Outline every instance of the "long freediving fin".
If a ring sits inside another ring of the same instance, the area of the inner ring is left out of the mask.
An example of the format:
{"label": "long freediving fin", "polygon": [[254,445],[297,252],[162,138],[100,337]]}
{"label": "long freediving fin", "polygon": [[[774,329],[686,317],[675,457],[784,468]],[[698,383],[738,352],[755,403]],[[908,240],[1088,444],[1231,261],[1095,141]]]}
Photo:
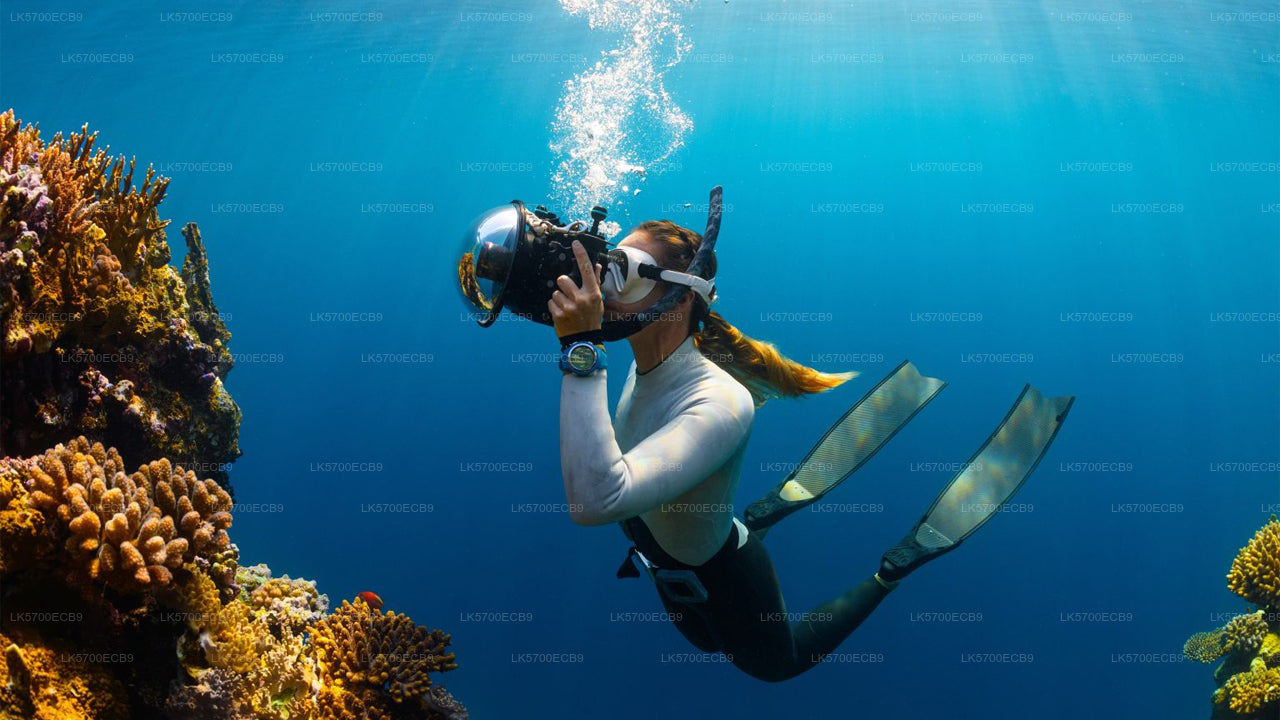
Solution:
{"label": "long freediving fin", "polygon": [[939,495],[914,528],[896,546],[885,553],[879,575],[884,581],[895,582],[931,559],[951,551],[999,512],[1036,468],[1054,440],[1074,401],[1072,396],[1047,398],[1028,383],[998,427]]}
{"label": "long freediving fin", "polygon": [[772,525],[789,515],[815,502],[861,467],[947,385],[944,381],[923,376],[909,361],[904,361],[865,395],[832,426],[792,472],[764,497],[749,506],[744,513],[744,520],[749,530],[762,537]]}

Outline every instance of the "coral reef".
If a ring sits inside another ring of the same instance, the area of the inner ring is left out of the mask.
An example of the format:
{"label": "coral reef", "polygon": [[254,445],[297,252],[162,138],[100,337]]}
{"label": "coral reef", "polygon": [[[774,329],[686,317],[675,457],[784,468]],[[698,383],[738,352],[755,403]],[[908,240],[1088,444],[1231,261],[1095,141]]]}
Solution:
{"label": "coral reef", "polygon": [[132,465],[168,457],[227,486],[225,467],[240,454],[237,443],[240,411],[222,385],[232,365],[227,332],[209,291],[208,264],[198,230],[191,224],[183,231],[189,251],[181,273],[168,264],[171,254],[157,209],[169,184],[149,168],[141,183],[134,183],[135,164],[94,149],[96,135],[86,131],[42,141],[37,125],[22,126],[11,110],[0,115],[0,315],[5,372],[0,375],[0,455],[30,456],[83,433],[114,447]]}
{"label": "coral reef", "polygon": [[189,251],[180,275],[173,267],[157,207],[169,184],[149,170],[140,185],[134,183],[134,163],[109,160],[86,131],[43,143],[35,126],[22,127],[10,111],[0,115],[0,357],[0,455],[0,633],[0,718],[114,720],[163,717],[185,720],[464,720],[467,711],[430,677],[456,667],[447,634],[418,626],[402,614],[372,612],[362,600],[328,614],[328,598],[307,580],[275,577],[265,565],[241,567],[239,551],[228,535],[234,508],[223,465],[235,459],[240,412],[221,384],[231,366],[227,332],[210,293],[205,248],[194,224],[183,230]]}
{"label": "coral reef", "polygon": [[1280,568],[1280,525],[1273,514],[1270,520],[1238,554],[1227,577],[1230,590],[1261,607],[1256,611],[1236,616],[1220,629],[1193,634],[1185,643],[1183,651],[1188,658],[1207,663],[1223,659],[1213,676],[1219,687],[1213,695],[1212,719],[1216,720],[1273,719],[1280,716],[1280,613],[1276,612],[1276,591]]}
{"label": "coral reef", "polygon": [[1260,607],[1280,612],[1280,523],[1273,518],[1268,524],[1261,528],[1235,558],[1228,576],[1228,586],[1231,591]]}
{"label": "coral reef", "polygon": [[[11,612],[0,620],[0,632],[8,648],[8,681],[0,695],[0,715],[45,718],[125,718],[140,705],[182,719],[341,720],[384,718],[391,720],[463,720],[467,710],[432,680],[432,675],[456,668],[448,634],[417,625],[405,615],[374,610],[360,598],[328,614],[328,600],[311,581],[274,576],[264,564],[240,568],[227,531],[232,522],[230,497],[211,479],[202,480],[164,460],[149,462],[128,476],[118,451],[80,437],[33,458],[0,458],[0,579],[7,603],[43,609],[38,613]],[[70,662],[66,650],[51,658],[46,641],[81,650],[84,657],[122,657],[122,647],[171,654],[125,664]],[[83,619],[71,628],[23,625],[14,618],[49,615],[50,608],[75,609],[53,615],[92,619],[107,626],[105,634]]]}

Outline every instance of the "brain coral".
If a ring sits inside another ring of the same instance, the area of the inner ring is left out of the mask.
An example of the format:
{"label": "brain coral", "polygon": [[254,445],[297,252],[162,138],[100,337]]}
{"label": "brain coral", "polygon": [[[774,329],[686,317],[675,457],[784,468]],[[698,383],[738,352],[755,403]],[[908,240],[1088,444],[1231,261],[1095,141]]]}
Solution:
{"label": "brain coral", "polygon": [[1231,591],[1260,607],[1280,611],[1280,523],[1273,518],[1268,524],[1261,528],[1235,558],[1228,576],[1228,586]]}
{"label": "brain coral", "polygon": [[192,472],[173,469],[166,459],[150,463],[128,476],[118,452],[80,437],[64,446],[60,444],[32,461],[2,461],[23,479],[27,492],[27,506],[42,511],[54,536],[64,539],[67,563],[74,573],[126,592],[171,583],[172,571],[198,558],[207,561],[230,546],[226,530],[231,524],[231,497],[212,480],[198,480]]}
{"label": "brain coral", "polygon": [[0,452],[9,456],[32,455],[84,433],[115,447],[133,465],[165,457],[182,459],[184,466],[226,482],[225,464],[237,459],[240,411],[221,383],[233,364],[227,345],[230,336],[212,300],[204,245],[194,224],[183,231],[189,249],[181,273],[168,264],[171,254],[157,209],[169,184],[150,169],[135,183],[135,164],[94,149],[96,135],[83,131],[43,142],[36,125],[22,126],[10,110],[0,114],[0,351],[6,370],[0,377]]}

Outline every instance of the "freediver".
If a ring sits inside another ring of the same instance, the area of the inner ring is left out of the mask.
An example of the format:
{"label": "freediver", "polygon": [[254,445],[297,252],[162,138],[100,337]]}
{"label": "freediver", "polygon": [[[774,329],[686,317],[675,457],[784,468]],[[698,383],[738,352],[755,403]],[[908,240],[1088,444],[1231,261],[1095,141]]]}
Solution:
{"label": "freediver", "polygon": [[[611,250],[600,229],[607,209],[592,208],[592,225],[565,223],[542,205],[531,211],[519,199],[481,215],[464,234],[457,286],[482,327],[491,327],[504,307],[554,329],[561,342],[560,446],[564,487],[572,519],[583,526],[619,523],[632,544],[617,577],[651,576],[676,627],[697,649],[724,653],[737,668],[764,681],[784,681],[818,664],[850,635],[904,578],[930,560],[955,549],[1002,508],[1034,470],[1053,441],[1072,404],[1072,397],[1046,397],[1027,384],[1006,416],[899,543],[883,554],[877,573],[806,614],[804,622],[788,623],[785,602],[763,538],[779,520],[817,502],[861,467],[946,386],[905,361],[874,386],[832,425],[792,472],[737,519],[733,502],[756,408],[769,399],[819,393],[842,384],[856,373],[826,374],[785,358],[770,344],[747,337],[715,311],[716,246],[723,209],[721,187],[711,190],[706,231],[702,235],[665,220],[642,223]],[[628,340],[635,356],[612,421],[608,409],[605,341]]]}
{"label": "freediver", "polygon": [[[680,275],[696,257],[703,237],[667,220],[641,223],[617,247],[688,286],[673,306],[628,338],[635,357],[612,422],[608,413],[603,345],[597,341],[604,320],[633,315],[657,303],[674,283],[660,278],[633,284],[629,293],[605,299],[600,288],[605,276],[577,240],[572,243],[582,282],[561,274],[547,307],[566,352],[560,411],[560,440],[564,488],[574,522],[590,526],[620,522],[633,545],[617,576],[639,576],[636,560],[654,577],[664,606],[682,634],[701,651],[724,653],[737,668],[762,681],[780,682],[808,670],[836,649],[910,572],[955,547],[1013,495],[1046,450],[1070,406],[1071,398],[1044,399],[1028,385],[1001,427],[1009,438],[997,431],[982,449],[992,451],[984,472],[981,451],[943,493],[908,536],[883,555],[879,570],[856,586],[807,613],[804,621],[789,623],[782,591],[762,538],[773,522],[815,501],[859,467],[946,385],[921,375],[906,361],[839,420],[790,477],[747,510],[745,524],[733,515],[733,502],[756,407],[768,399],[823,392],[855,374],[826,374],[783,357],[772,345],[747,337],[710,308],[708,295]],[[709,281],[717,271],[713,254],[698,274]],[[1021,458],[1008,467],[1010,450]]]}

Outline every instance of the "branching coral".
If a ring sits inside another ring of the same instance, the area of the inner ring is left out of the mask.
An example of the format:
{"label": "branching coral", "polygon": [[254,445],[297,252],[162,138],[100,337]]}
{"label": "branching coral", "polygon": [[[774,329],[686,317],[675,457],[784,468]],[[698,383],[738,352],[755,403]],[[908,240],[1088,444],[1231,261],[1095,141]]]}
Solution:
{"label": "branching coral", "polygon": [[86,131],[43,141],[35,125],[22,126],[10,110],[0,115],[0,327],[5,372],[0,375],[0,448],[11,456],[34,454],[79,434],[90,434],[111,444],[133,465],[169,456],[225,482],[225,466],[239,455],[237,440],[240,412],[221,384],[232,365],[226,328],[209,292],[208,264],[198,232],[193,225],[184,230],[189,254],[181,275],[168,264],[171,255],[157,210],[169,183],[149,169],[140,183],[135,181],[135,164],[94,149],[97,136]]}
{"label": "branching coral", "polygon": [[1227,577],[1229,590],[1258,606],[1280,612],[1280,521],[1273,520],[1259,530],[1246,546],[1238,554]]}
{"label": "branching coral", "polygon": [[124,473],[124,463],[117,452],[81,437],[47,451],[34,462],[3,462],[22,479],[28,492],[26,503],[46,516],[50,531],[63,541],[72,572],[125,592],[171,583],[173,571],[198,558],[207,560],[230,546],[226,530],[231,524],[231,498],[212,480],[198,480],[191,471],[174,470],[166,460],[149,463],[130,476]]}
{"label": "branching coral", "polygon": [[1215,694],[1215,703],[1224,704],[1239,716],[1251,718],[1276,717],[1280,710],[1280,669],[1260,667],[1232,675]]}
{"label": "branching coral", "polygon": [[325,683],[353,689],[362,687],[382,690],[396,703],[421,696],[432,683],[430,674],[455,669],[454,654],[445,652],[451,637],[439,630],[428,630],[401,614],[372,610],[364,601],[344,602],[340,608],[313,627],[312,639]]}

